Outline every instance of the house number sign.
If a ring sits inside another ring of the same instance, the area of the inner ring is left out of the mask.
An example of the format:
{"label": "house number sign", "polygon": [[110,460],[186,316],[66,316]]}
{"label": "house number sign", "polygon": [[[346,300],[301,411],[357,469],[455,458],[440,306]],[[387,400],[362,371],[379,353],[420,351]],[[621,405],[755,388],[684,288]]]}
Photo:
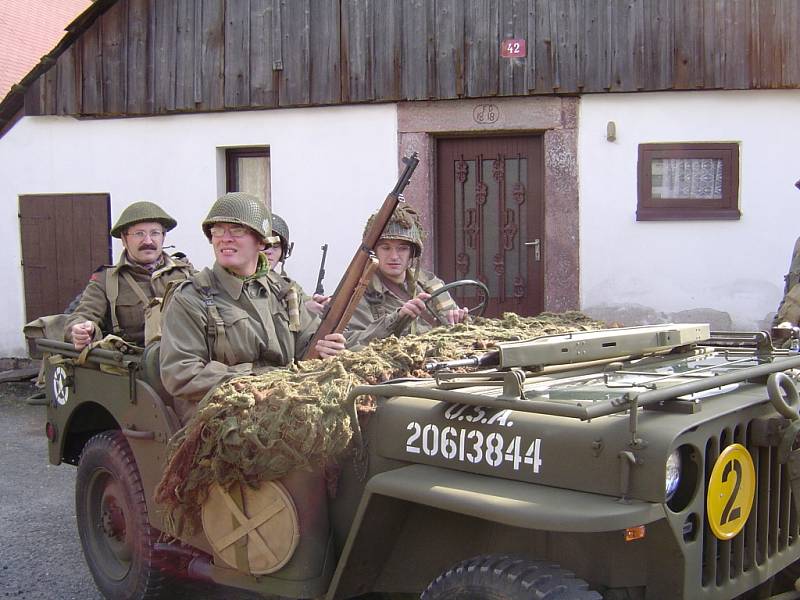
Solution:
{"label": "house number sign", "polygon": [[481,124],[489,124],[497,122],[500,114],[499,107],[493,104],[477,104],[473,110],[473,118],[476,123]]}
{"label": "house number sign", "polygon": [[526,57],[526,40],[524,39],[510,38],[512,39],[506,39],[501,42],[501,57],[506,58],[522,58]]}

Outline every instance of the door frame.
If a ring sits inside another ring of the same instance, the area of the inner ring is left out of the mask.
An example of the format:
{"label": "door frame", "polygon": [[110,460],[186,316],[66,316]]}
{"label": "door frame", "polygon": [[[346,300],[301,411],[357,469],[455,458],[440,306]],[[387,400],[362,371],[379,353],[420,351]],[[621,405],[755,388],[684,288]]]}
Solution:
{"label": "door frame", "polygon": [[[505,133],[520,135],[543,135],[544,177],[544,236],[543,243],[544,311],[561,312],[580,309],[579,235],[577,146],[579,97],[547,97],[495,98],[425,102],[404,102],[398,104],[398,128],[399,158],[416,151],[421,161],[404,193],[405,199],[419,211],[423,226],[429,232],[433,232],[436,188],[436,138],[442,136],[471,137],[481,135],[497,136]],[[432,269],[436,258],[429,249],[423,255],[423,268]]]}

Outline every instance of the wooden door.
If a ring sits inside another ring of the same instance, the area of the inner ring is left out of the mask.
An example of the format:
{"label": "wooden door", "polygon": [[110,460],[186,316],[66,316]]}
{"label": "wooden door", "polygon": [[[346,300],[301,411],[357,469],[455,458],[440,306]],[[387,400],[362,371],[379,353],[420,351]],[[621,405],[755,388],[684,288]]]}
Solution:
{"label": "wooden door", "polygon": [[19,212],[22,247],[22,256],[26,312],[26,320],[30,321],[41,316],[62,313],[74,297],[84,289],[91,275],[96,268],[111,261],[109,194],[50,194],[46,195],[24,195],[19,197]]}
{"label": "wooden door", "polygon": [[[436,245],[436,273],[447,282],[459,279],[476,279],[487,285],[491,295],[485,316],[497,317],[506,311],[522,315],[537,315],[544,307],[543,270],[544,237],[543,220],[543,164],[542,136],[530,136],[466,138],[443,138],[438,141],[437,158]],[[465,305],[474,305],[474,298],[456,294],[456,301]]]}

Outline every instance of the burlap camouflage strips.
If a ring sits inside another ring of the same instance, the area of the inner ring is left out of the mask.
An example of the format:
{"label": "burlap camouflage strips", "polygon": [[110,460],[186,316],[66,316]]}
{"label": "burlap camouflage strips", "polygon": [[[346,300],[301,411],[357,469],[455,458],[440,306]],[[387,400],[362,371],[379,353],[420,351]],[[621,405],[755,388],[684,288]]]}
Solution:
{"label": "burlap camouflage strips", "polygon": [[[423,335],[375,340],[359,352],[346,351],[332,359],[304,361],[292,367],[229,380],[209,392],[188,424],[171,441],[170,459],[156,492],[156,500],[167,508],[169,533],[190,532],[197,528],[200,509],[213,482],[228,490],[235,482],[257,487],[260,482],[279,478],[296,469],[305,469],[332,464],[346,452],[353,435],[345,399],[355,385],[378,383],[400,377],[431,377],[422,367],[426,361],[456,359],[488,349],[495,342],[527,339],[543,335],[598,329],[603,325],[576,311],[560,314],[542,314],[536,317],[521,317],[509,312],[501,319],[477,319],[445,329],[437,328]],[[374,410],[369,398],[362,398],[357,409],[367,412]]]}

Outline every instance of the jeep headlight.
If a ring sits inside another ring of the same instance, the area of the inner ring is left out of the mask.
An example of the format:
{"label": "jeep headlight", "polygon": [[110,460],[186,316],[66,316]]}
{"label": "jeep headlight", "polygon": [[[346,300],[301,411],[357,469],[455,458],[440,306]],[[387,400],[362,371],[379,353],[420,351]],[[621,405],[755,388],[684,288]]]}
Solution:
{"label": "jeep headlight", "polygon": [[667,502],[671,499],[678,487],[680,481],[681,471],[681,458],[680,449],[675,449],[666,461],[666,474],[665,493]]}

